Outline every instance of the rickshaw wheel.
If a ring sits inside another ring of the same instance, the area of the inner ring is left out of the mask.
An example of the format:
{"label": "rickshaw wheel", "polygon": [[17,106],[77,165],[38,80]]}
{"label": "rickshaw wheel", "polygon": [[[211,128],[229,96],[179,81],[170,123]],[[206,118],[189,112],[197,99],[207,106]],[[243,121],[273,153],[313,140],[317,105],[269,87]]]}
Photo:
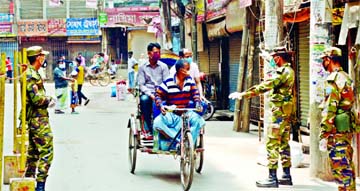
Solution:
{"label": "rickshaw wheel", "polygon": [[111,81],[110,76],[107,72],[100,74],[98,78],[98,82],[100,85],[101,86],[105,86],[109,85],[110,81]]}
{"label": "rickshaw wheel", "polygon": [[194,170],[194,146],[192,136],[190,132],[187,132],[184,137],[184,147],[180,149],[183,149],[184,156],[180,158],[180,170],[181,180],[182,186],[184,191],[188,191],[190,189],[192,182]]}
{"label": "rickshaw wheel", "polygon": [[134,135],[134,129],[136,129],[136,127],[134,127],[135,123],[135,119],[133,116],[130,120],[129,137],[129,159],[130,171],[133,175],[136,167],[137,151],[138,146],[137,135]]}
{"label": "rickshaw wheel", "polygon": [[90,77],[89,81],[91,85],[96,86],[98,85],[97,79],[94,77]]}
{"label": "rickshaw wheel", "polygon": [[[201,152],[196,152],[195,167],[195,169],[197,173],[201,173],[202,167],[203,169],[204,155],[204,151],[199,151]],[[203,149],[204,147],[204,145],[203,134],[200,134],[196,142],[196,149],[199,148]]]}

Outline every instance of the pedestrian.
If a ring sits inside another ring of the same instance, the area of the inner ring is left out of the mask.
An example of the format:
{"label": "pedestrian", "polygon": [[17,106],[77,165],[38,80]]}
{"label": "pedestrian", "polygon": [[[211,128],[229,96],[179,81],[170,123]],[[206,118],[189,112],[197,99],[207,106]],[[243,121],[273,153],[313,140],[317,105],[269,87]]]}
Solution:
{"label": "pedestrian", "polygon": [[55,91],[57,102],[55,109],[55,114],[62,114],[66,113],[63,110],[67,109],[66,104],[68,92],[68,81],[72,81],[74,79],[66,77],[66,66],[62,59],[57,61],[57,66],[54,71]]}
{"label": "pedestrian", "polygon": [[144,128],[146,132],[145,139],[152,139],[153,137],[152,119],[153,109],[155,106],[155,88],[161,84],[169,75],[169,70],[167,65],[159,60],[161,53],[161,46],[157,43],[151,43],[147,46],[148,56],[149,60],[143,65],[139,68],[138,75],[139,88],[141,93],[140,98],[140,109],[145,121]]}
{"label": "pedestrian", "polygon": [[71,89],[70,94],[71,102],[70,106],[71,110],[71,114],[80,114],[74,110],[78,104],[78,84],[76,79],[78,74],[79,73],[75,70],[73,70],[70,75],[74,80],[71,81],[70,84]]}
{"label": "pedestrian", "polygon": [[49,121],[49,116],[47,108],[55,106],[55,101],[52,97],[46,96],[45,90],[42,79],[38,71],[45,61],[45,57],[49,52],[44,50],[39,46],[32,46],[27,49],[27,57],[30,63],[28,70],[27,68],[26,95],[27,99],[26,108],[26,119],[29,129],[29,142],[27,160],[27,166],[25,176],[35,178],[37,183],[36,187],[36,191],[45,191],[45,183],[47,179],[49,170],[53,159],[53,136]]}
{"label": "pedestrian", "polygon": [[136,59],[133,57],[133,53],[134,52],[130,51],[128,53],[128,80],[129,84],[128,88],[133,89],[135,86],[135,66],[137,63]]}
{"label": "pedestrian", "polygon": [[84,67],[86,70],[86,61],[85,57],[83,57],[81,52],[79,52],[77,58],[80,58],[81,60],[81,61],[80,65]]}
{"label": "pedestrian", "polygon": [[83,104],[82,103],[82,99],[86,100],[85,101],[84,105],[86,106],[89,103],[90,99],[89,99],[83,94],[82,89],[84,83],[85,75],[85,70],[84,66],[81,65],[81,58],[76,58],[75,61],[77,66],[75,70],[78,72],[77,78],[76,78],[78,86],[77,89],[78,90],[77,93],[78,93],[79,105]]}
{"label": "pedestrian", "polygon": [[12,77],[13,70],[12,63],[10,57],[7,57],[5,61],[6,63],[6,69],[7,77],[9,80],[10,85],[12,83],[12,79],[13,75]]}
{"label": "pedestrian", "polygon": [[325,97],[320,107],[322,110],[322,118],[320,126],[320,148],[324,147],[327,148],[330,160],[330,164],[333,175],[338,186],[338,191],[355,191],[356,187],[355,178],[356,180],[354,164],[352,158],[353,156],[352,139],[355,132],[355,116],[352,114],[351,109],[355,101],[353,85],[353,81],[349,76],[342,68],[340,63],[342,54],[341,48],[331,47],[326,49],[321,57],[323,66],[326,71],[330,72],[329,76],[326,79],[324,93]]}
{"label": "pedestrian", "polygon": [[[269,175],[268,179],[255,182],[257,187],[278,187],[279,184],[284,185],[293,185],[290,173],[291,161],[289,141],[290,137],[290,130],[291,118],[293,111],[293,90],[295,79],[294,71],[291,67],[291,52],[286,51],[286,48],[282,47],[277,47],[271,55],[272,55],[274,61],[278,67],[276,71],[277,75],[273,78],[263,82],[250,88],[244,92],[235,92],[230,94],[229,98],[234,99],[250,98],[266,92],[270,91],[270,105],[272,113],[271,122],[268,128],[266,147],[268,155],[268,161]],[[279,155],[281,159],[283,170],[283,175],[278,181],[277,174]]]}

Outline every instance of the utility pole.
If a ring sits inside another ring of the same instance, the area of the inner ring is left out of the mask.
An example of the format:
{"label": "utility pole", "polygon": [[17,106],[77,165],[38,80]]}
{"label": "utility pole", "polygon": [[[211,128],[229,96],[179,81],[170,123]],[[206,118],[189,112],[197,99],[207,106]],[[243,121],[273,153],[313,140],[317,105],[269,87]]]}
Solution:
{"label": "utility pole", "polygon": [[[264,33],[265,49],[267,51],[271,51],[277,46],[283,46],[282,42],[284,38],[283,31],[283,0],[265,0],[265,29]],[[264,96],[264,123],[263,121],[264,129],[264,136],[268,135],[267,134],[267,128],[271,121],[271,109],[269,105],[270,100],[267,92]],[[264,80],[268,79],[266,73],[270,72],[270,68],[264,63]]]}
{"label": "utility pole", "polygon": [[170,4],[168,0],[161,0],[161,10],[160,15],[162,19],[161,20],[161,24],[163,32],[162,37],[163,38],[162,43],[162,48],[167,49],[173,48],[172,47],[171,23]]}
{"label": "utility pole", "polygon": [[321,0],[311,0],[310,27],[310,61],[309,59],[310,67],[310,93],[310,128],[310,164],[310,176],[319,178],[325,180],[332,180],[333,178],[330,169],[327,152],[319,152],[319,128],[321,117],[321,112],[318,107],[324,98],[324,82],[326,77],[323,75],[325,72],[321,62],[318,58],[325,48],[331,46],[329,28],[331,25],[331,15],[326,15],[332,8],[331,1]]}
{"label": "utility pole", "polygon": [[[246,57],[248,45],[248,25],[251,23],[248,23],[248,13],[247,15],[248,10],[246,8],[245,10],[246,14],[245,21],[245,25],[242,32],[242,39],[241,44],[242,42],[240,53],[239,74],[238,80],[237,83],[237,92],[241,92],[244,91],[243,84],[244,84],[245,76],[246,72],[245,74]],[[241,131],[243,119],[242,121],[242,115],[243,105],[244,99],[240,100],[236,99],[235,104],[233,130],[237,132]]]}
{"label": "utility pole", "polygon": [[[247,10],[246,12],[246,23],[248,23],[249,31],[248,29],[249,34],[248,45],[247,51],[248,49],[247,58],[247,74],[245,88],[247,89],[251,87],[252,85],[252,80],[254,56],[254,52],[255,48],[254,49],[255,39],[255,33],[256,19],[255,17],[251,15],[250,11],[247,9],[251,9],[253,13],[254,12],[256,13],[255,9],[255,5],[253,4],[252,6],[245,8]],[[242,112],[243,120],[243,124],[241,130],[243,132],[249,132],[250,124],[250,107],[251,99],[245,99],[243,103],[244,103]]]}
{"label": "utility pole", "polygon": [[192,29],[191,33],[192,43],[193,61],[193,62],[197,63],[198,58],[197,39],[197,24],[196,19],[197,21],[197,16],[196,1],[194,0],[192,0],[191,9],[192,7]]}

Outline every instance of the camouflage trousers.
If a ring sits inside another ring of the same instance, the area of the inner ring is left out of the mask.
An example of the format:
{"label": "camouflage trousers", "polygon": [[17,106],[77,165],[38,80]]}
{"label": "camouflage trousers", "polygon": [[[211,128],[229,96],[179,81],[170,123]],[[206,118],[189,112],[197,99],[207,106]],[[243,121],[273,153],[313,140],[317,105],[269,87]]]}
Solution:
{"label": "camouflage trousers", "polygon": [[[36,175],[36,182],[45,182],[48,175],[48,172],[52,162],[53,158],[53,136],[49,122],[49,117],[38,117],[29,119],[29,144],[27,160],[27,168],[25,176],[28,177],[35,177],[35,173]],[[37,169],[37,175],[36,171]]]}
{"label": "camouflage trousers", "polygon": [[272,107],[272,123],[268,127],[266,146],[268,157],[268,169],[278,169],[278,161],[280,156],[282,167],[291,167],[291,159],[289,142],[290,136],[290,118],[283,113],[281,108],[277,107]]}
{"label": "camouflage trousers", "polygon": [[328,145],[327,145],[329,153],[330,164],[332,171],[333,175],[338,186],[339,191],[356,191],[355,176],[355,169],[354,164],[352,159],[353,155],[353,149],[351,145],[352,137],[353,136],[350,132],[346,134],[336,134],[335,137],[328,138]]}

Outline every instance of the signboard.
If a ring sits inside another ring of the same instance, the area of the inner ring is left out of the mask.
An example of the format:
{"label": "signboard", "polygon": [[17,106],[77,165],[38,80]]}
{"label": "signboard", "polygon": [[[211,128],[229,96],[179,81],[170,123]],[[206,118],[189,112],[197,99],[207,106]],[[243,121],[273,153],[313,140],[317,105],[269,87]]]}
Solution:
{"label": "signboard", "polygon": [[96,9],[97,7],[97,0],[86,0],[86,8],[92,8]]}
{"label": "signboard", "polygon": [[13,15],[11,14],[4,13],[0,13],[0,22],[13,22]]}
{"label": "signboard", "polygon": [[47,41],[47,37],[43,36],[41,37],[22,37],[20,38],[21,42],[45,42]]}
{"label": "signboard", "polygon": [[67,40],[72,41],[99,41],[100,39],[100,37],[98,36],[72,36],[67,38],[69,39]]}
{"label": "signboard", "polygon": [[18,21],[18,36],[47,36],[48,32],[47,25],[47,20],[33,20],[31,21]]}
{"label": "signboard", "polygon": [[104,26],[108,21],[108,18],[107,13],[101,12],[100,14],[99,12],[99,17],[98,17],[100,25],[100,26]]}
{"label": "signboard", "polygon": [[[206,21],[207,21],[218,18],[224,15],[225,15],[226,11],[226,8],[224,8],[218,11],[207,11],[206,16]],[[207,2],[207,6],[209,7],[218,8],[225,4],[225,1],[227,0],[206,0]]]}
{"label": "signboard", "polygon": [[155,12],[159,11],[159,7],[140,6],[135,6],[137,7],[123,7],[111,8],[107,8],[106,7],[105,12],[110,13],[128,12],[133,12],[150,11]]}
{"label": "signboard", "polygon": [[109,13],[108,11],[108,21],[105,25],[105,27],[114,27],[117,25],[121,25],[140,26],[144,26],[150,24],[150,22],[148,23],[144,21],[148,19],[149,19],[149,21],[155,18],[160,16],[160,13],[158,12],[125,12]]}
{"label": "signboard", "polygon": [[12,24],[10,23],[0,23],[0,37],[12,36],[16,35],[12,33]]}
{"label": "signboard", "polygon": [[97,18],[68,18],[66,21],[66,32],[67,36],[75,36],[94,35],[99,35],[99,27]]}
{"label": "signboard", "polygon": [[48,21],[48,35],[51,36],[66,36],[66,20],[64,19],[51,19],[49,20]]}

